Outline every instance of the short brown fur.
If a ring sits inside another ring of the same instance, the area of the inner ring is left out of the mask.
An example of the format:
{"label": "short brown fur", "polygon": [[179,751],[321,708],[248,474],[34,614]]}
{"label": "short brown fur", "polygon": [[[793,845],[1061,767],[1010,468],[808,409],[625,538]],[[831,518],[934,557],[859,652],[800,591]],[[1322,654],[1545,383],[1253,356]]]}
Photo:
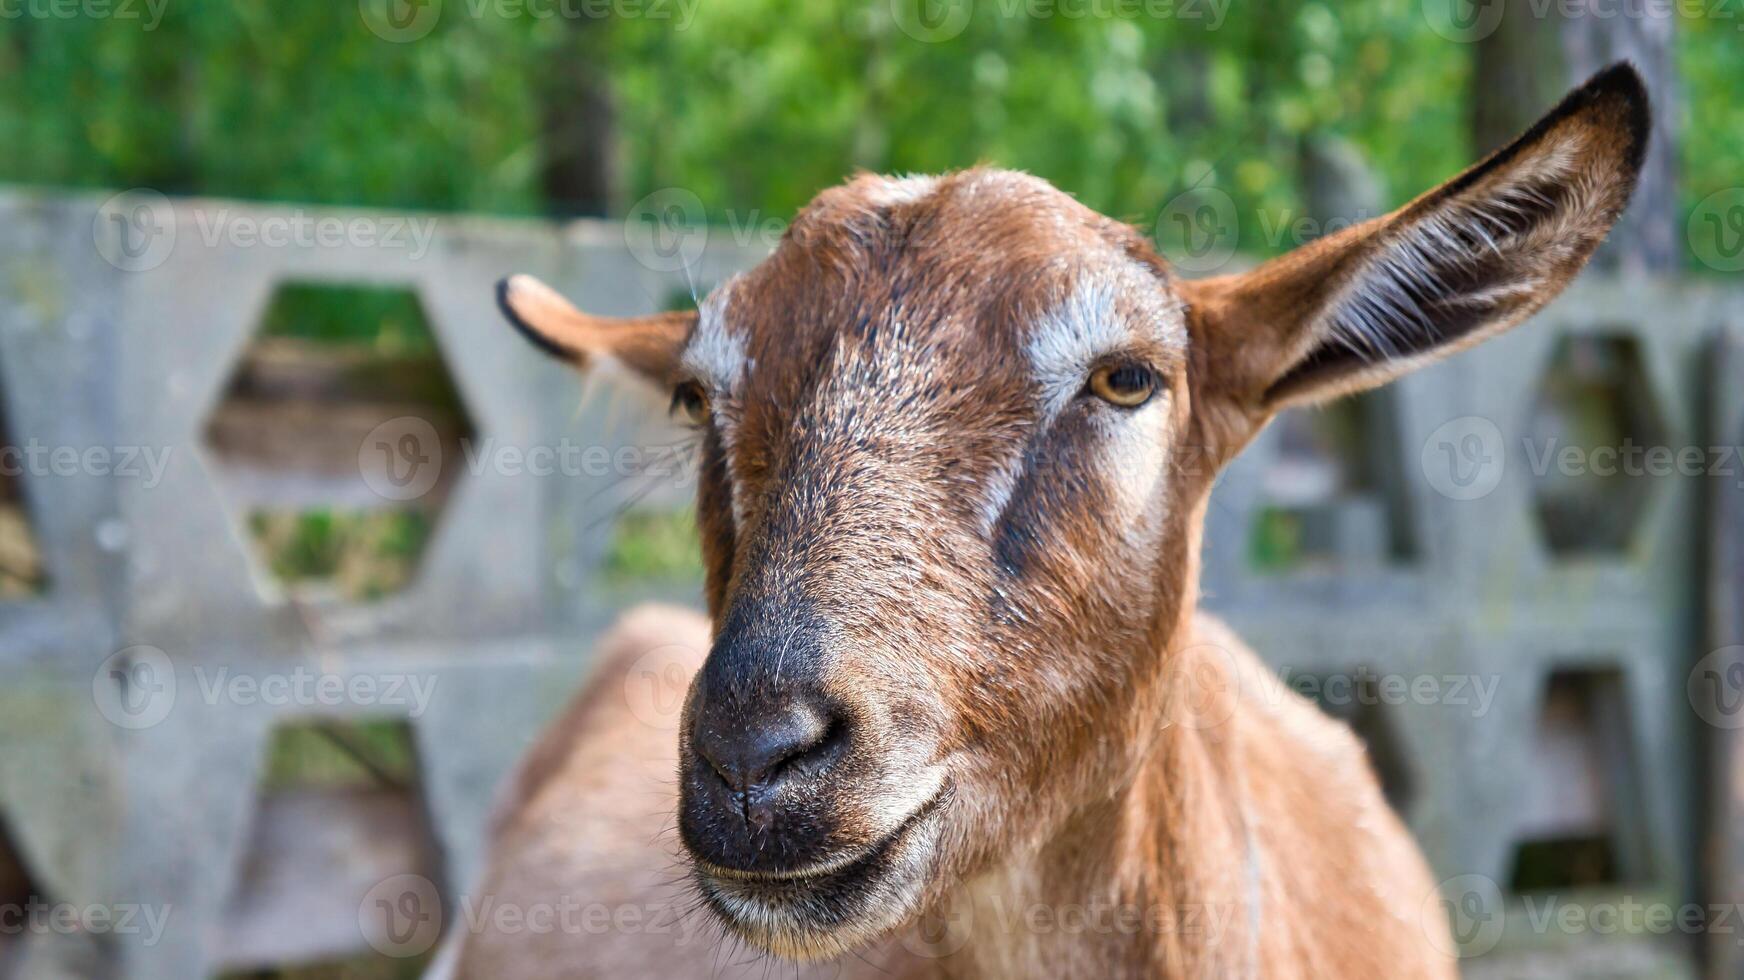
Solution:
{"label": "short brown fur", "polygon": [[[1140,235],[1025,175],[985,170],[899,181],[865,175],[817,197],[766,263],[715,292],[674,341],[673,317],[619,324],[584,317],[524,278],[505,285],[504,308],[531,337],[572,359],[613,355],[655,382],[706,388],[700,504],[711,622],[674,610],[640,612],[607,644],[596,679],[523,764],[505,800],[482,897],[501,902],[677,903],[694,886],[703,913],[735,939],[786,958],[827,960],[825,976],[1446,977],[1455,973],[1432,877],[1349,730],[1288,691],[1228,629],[1196,609],[1201,527],[1216,472],[1282,407],[1370,387],[1517,324],[1569,282],[1626,204],[1644,148],[1646,100],[1634,71],[1618,66],[1594,78],[1513,145],[1391,215],[1327,238],[1244,275],[1178,282]],[[789,695],[798,672],[841,713],[839,757],[768,785],[765,825],[720,810],[701,740],[718,712],[752,730]],[[638,932],[536,936],[489,931],[462,937],[458,976],[473,978],[709,974],[715,951]],[[696,652],[684,715],[667,728],[637,722],[618,697],[641,650],[677,642]],[[1130,409],[1096,399],[1082,379],[1109,365],[1137,365],[1157,382],[1152,399]],[[1105,929],[1040,928],[1024,912],[1036,908],[1111,916]],[[678,812],[682,847],[665,850],[650,839],[648,816]],[[805,623],[809,645],[782,677],[780,631]],[[957,924],[938,937],[924,928],[941,916]],[[659,877],[673,859],[689,882]]]}

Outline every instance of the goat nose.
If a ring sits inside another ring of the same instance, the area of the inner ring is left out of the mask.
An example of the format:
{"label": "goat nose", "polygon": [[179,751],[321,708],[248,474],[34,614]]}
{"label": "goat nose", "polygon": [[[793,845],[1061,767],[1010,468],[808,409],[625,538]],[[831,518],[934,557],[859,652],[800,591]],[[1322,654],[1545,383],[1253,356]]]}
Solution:
{"label": "goat nose", "polygon": [[822,697],[801,692],[784,692],[768,703],[748,705],[719,702],[706,704],[697,715],[692,737],[694,749],[736,795],[772,788],[798,763],[823,756],[840,731],[842,721]]}

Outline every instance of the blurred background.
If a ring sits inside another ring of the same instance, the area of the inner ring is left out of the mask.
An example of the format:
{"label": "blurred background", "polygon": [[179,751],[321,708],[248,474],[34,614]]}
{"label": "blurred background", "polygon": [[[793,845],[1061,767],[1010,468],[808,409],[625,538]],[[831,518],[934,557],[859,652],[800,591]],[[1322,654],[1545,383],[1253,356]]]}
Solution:
{"label": "blurred background", "polygon": [[[512,344],[489,310],[495,276],[532,268],[602,313],[679,306],[772,246],[797,207],[854,171],[933,172],[986,163],[1025,170],[1148,232],[1188,275],[1232,270],[1397,206],[1507,141],[1589,73],[1626,56],[1646,74],[1656,100],[1656,140],[1635,205],[1581,287],[1520,335],[1392,392],[1286,416],[1231,474],[1212,517],[1207,602],[1236,620],[1293,685],[1354,724],[1437,866],[1471,974],[1497,976],[1744,976],[1730,760],[1744,689],[1740,427],[1737,274],[1744,269],[1744,6],[1732,0],[625,0],[370,0],[296,4],[219,0],[4,0],[0,9],[0,167],[8,225],[0,233],[0,446],[0,552],[0,747],[0,907],[177,908],[162,936],[0,924],[0,976],[416,977],[431,944],[372,932],[363,895],[406,873],[435,888],[453,926],[491,787],[585,667],[586,638],[626,602],[654,595],[696,600],[700,571],[685,479],[638,466],[520,476],[493,451],[562,445],[682,450],[626,392],[586,391]],[[351,695],[341,704],[210,692],[207,669],[282,679],[300,670],[446,684],[427,705]],[[406,493],[397,466],[432,457],[435,476]],[[1695,916],[1662,930],[1640,908]],[[1648,450],[1700,453],[1655,469]],[[513,719],[443,721],[498,707]],[[1431,695],[1388,693],[1429,679]]]}

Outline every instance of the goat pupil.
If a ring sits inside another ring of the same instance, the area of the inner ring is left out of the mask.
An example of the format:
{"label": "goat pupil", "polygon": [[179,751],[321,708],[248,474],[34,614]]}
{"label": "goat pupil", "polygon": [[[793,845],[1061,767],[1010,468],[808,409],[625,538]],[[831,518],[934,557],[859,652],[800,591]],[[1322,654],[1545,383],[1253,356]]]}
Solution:
{"label": "goat pupil", "polygon": [[692,383],[688,383],[678,387],[675,391],[672,399],[671,410],[675,411],[682,410],[685,415],[694,419],[701,414],[703,403],[703,396],[698,386]]}
{"label": "goat pupil", "polygon": [[1132,366],[1122,366],[1111,373],[1109,380],[1110,387],[1118,392],[1127,393],[1136,393],[1145,389],[1148,385],[1148,377],[1142,369]]}

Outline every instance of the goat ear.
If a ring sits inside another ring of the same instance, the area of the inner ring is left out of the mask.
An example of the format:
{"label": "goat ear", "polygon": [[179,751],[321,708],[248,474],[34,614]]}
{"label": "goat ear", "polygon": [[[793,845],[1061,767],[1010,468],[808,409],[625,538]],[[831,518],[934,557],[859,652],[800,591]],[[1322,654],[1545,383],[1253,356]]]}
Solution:
{"label": "goat ear", "polygon": [[1636,183],[1649,131],[1649,107],[1643,83],[1633,68],[1621,62],[1593,77],[1513,143],[1390,215],[1345,229],[1242,274],[1183,283],[1208,390],[1259,414],[1377,386],[1423,364],[1475,344],[1520,322],[1560,292],[1592,254],[1623,210]]}
{"label": "goat ear", "polygon": [[532,276],[521,274],[503,279],[497,286],[498,305],[510,323],[540,350],[582,368],[605,358],[622,364],[646,379],[660,385],[671,383],[681,351],[698,316],[694,311],[672,312],[625,318],[598,317],[581,312],[550,287]]}

